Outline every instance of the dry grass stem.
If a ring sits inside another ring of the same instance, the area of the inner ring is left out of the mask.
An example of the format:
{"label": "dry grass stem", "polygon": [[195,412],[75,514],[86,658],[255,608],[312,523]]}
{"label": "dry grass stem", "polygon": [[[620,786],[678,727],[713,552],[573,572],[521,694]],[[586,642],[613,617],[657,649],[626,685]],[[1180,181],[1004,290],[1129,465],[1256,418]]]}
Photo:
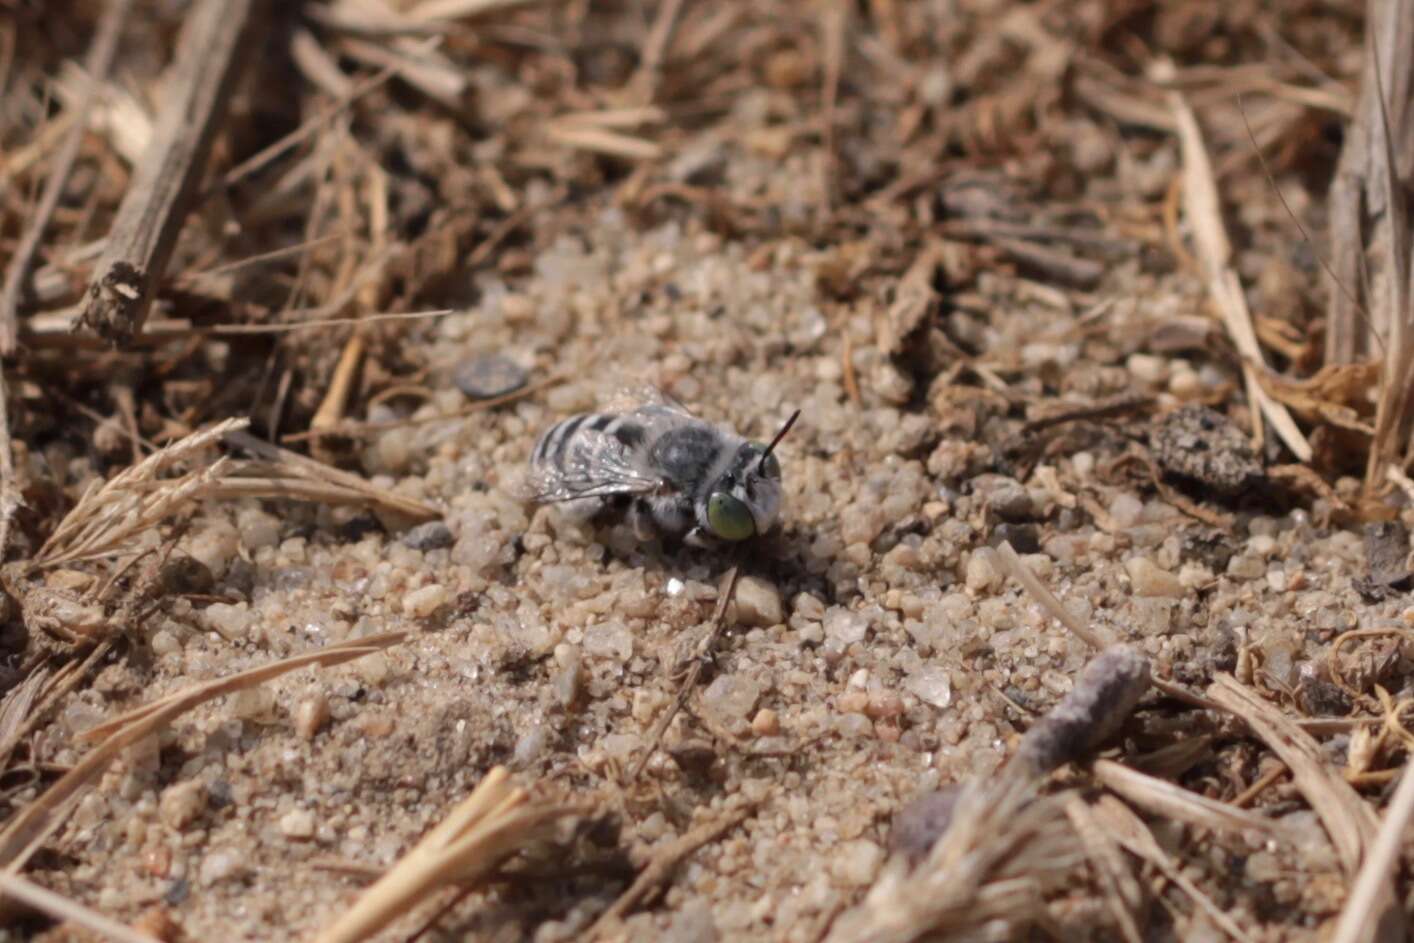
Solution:
{"label": "dry grass stem", "polygon": [[1330,943],[1359,943],[1370,938],[1370,915],[1379,912],[1383,897],[1396,879],[1409,825],[1414,816],[1414,775],[1407,764],[1377,836],[1365,858],[1340,915]]}
{"label": "dry grass stem", "polygon": [[64,924],[85,929],[117,943],[160,943],[157,939],[103,915],[75,901],[40,886],[19,875],[0,870],[0,897],[7,896],[36,909]]}
{"label": "dry grass stem", "polygon": [[[111,67],[123,26],[127,19],[133,0],[109,0],[95,32],[85,64],[85,81],[81,98],[75,105],[61,144],[50,165],[44,188],[5,270],[3,287],[0,291],[0,357],[12,357],[18,340],[18,310],[31,266],[67,184],[88,125],[89,114]],[[0,555],[5,542],[0,538]]]}
{"label": "dry grass stem", "polygon": [[433,892],[447,886],[472,884],[482,879],[527,843],[546,823],[574,811],[567,807],[529,803],[525,791],[511,783],[505,768],[495,767],[485,776],[475,790],[379,880],[366,890],[346,913],[316,937],[317,943],[354,943],[369,938],[397,918],[413,910]]}
{"label": "dry grass stem", "polygon": [[901,858],[891,861],[860,905],[840,916],[826,938],[829,943],[907,943],[937,933],[960,939],[994,921],[1015,935],[1029,924],[1044,919],[1040,893],[1069,879],[1085,857],[1064,810],[1065,796],[1045,797],[1032,802],[1036,783],[1020,776],[1002,776],[995,782],[967,783],[955,809],[952,825],[935,846],[928,859],[910,873]]}
{"label": "dry grass stem", "polygon": [[649,760],[657,749],[667,728],[681,709],[696,686],[706,660],[727,625],[727,612],[735,594],[740,568],[734,565],[725,575],[719,584],[719,597],[711,622],[711,627],[694,654],[691,664],[684,675],[673,702],[655,722],[647,738],[645,749],[629,772],[629,781],[636,780]]}
{"label": "dry grass stem", "polygon": [[1093,808],[1092,812],[1103,828],[1128,851],[1153,865],[1186,894],[1221,928],[1235,940],[1248,943],[1251,939],[1244,931],[1185,875],[1183,871],[1163,849],[1143,821],[1123,803],[1110,796],[1102,796]]}
{"label": "dry grass stem", "polygon": [[[279,497],[285,496],[342,503],[361,503],[418,522],[440,519],[443,513],[432,505],[376,487],[361,477],[256,438],[234,427],[223,436],[228,443],[256,456],[260,461],[233,466],[232,473],[211,489],[210,494]],[[248,474],[259,484],[242,486],[236,472]],[[268,486],[273,492],[262,496],[257,493]]]}
{"label": "dry grass stem", "polygon": [[112,555],[130,547],[135,539],[208,495],[212,486],[231,470],[228,459],[219,459],[205,468],[195,469],[175,479],[158,479],[164,472],[248,425],[244,419],[230,419],[180,439],[102,483],[95,483],[60,523],[35,556],[35,565],[46,566]]}
{"label": "dry grass stem", "polygon": [[720,838],[755,812],[755,805],[745,804],[691,830],[670,843],[655,855],[636,877],[634,881],[596,921],[582,937],[588,943],[592,943],[610,934],[633,908],[646,899],[653,889],[667,881],[680,862],[701,847]]}
{"label": "dry grass stem", "polygon": [[[1295,784],[1320,819],[1334,847],[1346,875],[1352,878],[1357,874],[1367,851],[1375,840],[1377,825],[1374,815],[1358,794],[1331,766],[1326,756],[1314,739],[1284,715],[1234,678],[1225,674],[1219,676],[1208,691],[1214,700],[1245,721],[1291,771]],[[1365,912],[1370,931],[1380,927],[1379,934],[1365,938],[1383,941],[1403,938],[1403,915],[1397,906],[1391,875],[1377,872],[1382,879]]]}
{"label": "dry grass stem", "polygon": [[[1181,92],[1169,91],[1168,96],[1182,150],[1184,167],[1183,186],[1184,209],[1209,291],[1233,342],[1244,359],[1243,370],[1248,397],[1272,425],[1281,439],[1302,462],[1311,461],[1312,448],[1286,408],[1267,393],[1258,379],[1257,369],[1267,369],[1264,356],[1259,345],[1241,285],[1231,265],[1232,251],[1223,220],[1215,176],[1197,119]],[[1161,81],[1173,71],[1171,65],[1160,63],[1154,72]],[[1254,416],[1254,436],[1259,444],[1262,440],[1261,421]]]}
{"label": "dry grass stem", "polygon": [[1089,806],[1077,795],[1068,795],[1064,803],[1064,811],[1085,848],[1093,870],[1099,877],[1099,884],[1107,906],[1115,920],[1122,936],[1129,943],[1141,943],[1142,937],[1135,915],[1143,903],[1142,891],[1114,841],[1097,821]]}
{"label": "dry grass stem", "polygon": [[1167,781],[1139,772],[1114,761],[1101,759],[1092,764],[1092,770],[1099,782],[1136,806],[1162,817],[1213,830],[1253,830],[1272,837],[1291,841],[1290,833],[1280,823],[1261,815],[1195,793]]}
{"label": "dry grass stem", "polygon": [[0,702],[0,770],[7,769],[10,755],[22,736],[28,719],[42,689],[50,677],[48,669],[42,667],[33,671],[22,681],[8,691]]}
{"label": "dry grass stem", "polygon": [[160,700],[127,713],[84,732],[79,739],[88,742],[103,740],[32,803],[24,807],[0,833],[0,865],[15,874],[62,821],[62,812],[76,798],[81,789],[93,781],[123,749],[152,734],[191,709],[216,697],[253,687],[284,674],[308,666],[331,666],[347,662],[400,643],[406,636],[402,633],[389,633],[352,640],[314,652],[297,655],[231,676],[193,685]]}
{"label": "dry grass stem", "polygon": [[155,130],[155,136],[137,167],[113,223],[87,291],[82,323],[114,343],[126,343],[140,332],[186,216],[237,75],[251,57],[241,55],[242,46],[263,5],[262,0],[202,0],[190,8],[165,86],[167,93]]}
{"label": "dry grass stem", "polygon": [[[356,83],[345,96],[334,102],[292,131],[226,172],[220,182],[223,187],[231,187],[262,169],[324,128],[336,118],[342,115],[359,99],[385,84],[400,73],[406,62],[416,58],[410,54],[406,60],[401,60]],[[440,35],[424,40],[417,51],[430,51],[438,47],[442,41]]]}
{"label": "dry grass stem", "polygon": [[1065,607],[1063,603],[1048,590],[1023,562],[1009,543],[1004,541],[996,550],[996,558],[1000,560],[1006,572],[1028,592],[1036,603],[1050,616],[1077,637],[1097,651],[1101,651],[1115,644],[1116,640],[1084,624]]}
{"label": "dry grass stem", "polygon": [[[1410,243],[1393,238],[1397,221],[1389,214],[1400,213],[1401,200],[1390,204],[1391,182],[1408,181],[1413,167],[1409,155],[1414,152],[1414,74],[1407,51],[1414,42],[1414,11],[1409,4],[1366,0],[1364,52],[1358,101],[1353,110],[1353,123],[1345,130],[1340,157],[1328,192],[1328,231],[1331,260],[1328,276],[1325,358],[1327,364],[1349,363],[1372,357],[1382,345],[1387,371],[1409,356],[1391,337],[1396,332],[1408,334],[1399,324],[1411,317],[1407,307],[1386,307],[1391,295],[1403,289],[1390,283],[1383,298],[1377,286],[1399,271],[1398,253],[1408,253]],[[1366,264],[1385,253],[1386,271],[1371,271]],[[1381,388],[1381,397],[1394,395],[1387,386]],[[1361,295],[1369,311],[1362,310]],[[1409,376],[1391,372],[1390,377]]]}

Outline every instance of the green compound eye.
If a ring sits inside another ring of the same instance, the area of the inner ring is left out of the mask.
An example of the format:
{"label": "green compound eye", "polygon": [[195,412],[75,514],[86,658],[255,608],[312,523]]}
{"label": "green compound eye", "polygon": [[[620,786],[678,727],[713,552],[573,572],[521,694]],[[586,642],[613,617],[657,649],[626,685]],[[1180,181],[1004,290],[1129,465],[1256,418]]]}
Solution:
{"label": "green compound eye", "polygon": [[710,496],[708,506],[708,526],[715,536],[724,540],[737,541],[746,539],[754,535],[756,530],[754,519],[746,505],[740,500],[725,492],[716,492]]}

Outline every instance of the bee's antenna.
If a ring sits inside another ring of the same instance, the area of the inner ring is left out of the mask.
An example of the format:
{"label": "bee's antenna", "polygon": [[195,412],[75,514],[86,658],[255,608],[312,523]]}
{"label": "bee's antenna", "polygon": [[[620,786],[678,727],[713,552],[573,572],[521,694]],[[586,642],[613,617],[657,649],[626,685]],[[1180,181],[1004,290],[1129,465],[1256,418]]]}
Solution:
{"label": "bee's antenna", "polygon": [[775,436],[763,453],[758,464],[758,473],[764,473],[764,463],[767,457],[769,457],[775,448],[790,430],[801,414],[801,410],[797,408],[788,419],[780,430]]}

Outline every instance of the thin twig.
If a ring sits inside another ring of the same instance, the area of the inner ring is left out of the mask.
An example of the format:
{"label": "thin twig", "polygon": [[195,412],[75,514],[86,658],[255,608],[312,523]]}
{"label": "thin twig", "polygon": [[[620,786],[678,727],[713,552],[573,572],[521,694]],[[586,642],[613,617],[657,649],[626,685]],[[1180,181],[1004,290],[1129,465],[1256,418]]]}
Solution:
{"label": "thin twig", "polygon": [[[220,187],[229,188],[267,165],[320,130],[333,119],[341,114],[360,98],[384,84],[401,72],[407,62],[399,62],[384,68],[354,86],[349,93],[291,132],[226,172],[220,180]],[[436,48],[441,42],[441,37],[431,37],[419,49],[429,51]],[[203,196],[208,196],[217,188],[213,188]]]}
{"label": "thin twig", "polygon": [[[361,495],[367,500],[386,509],[420,521],[441,519],[442,512],[432,505],[376,487],[360,476],[325,464],[313,459],[259,439],[243,431],[234,431],[225,435],[225,442],[244,450],[296,478],[317,482],[326,482],[339,488]],[[234,480],[228,479],[219,483],[225,487],[234,484]]]}
{"label": "thin twig", "polygon": [[406,635],[399,632],[361,638],[254,668],[233,676],[198,683],[84,732],[79,739],[88,741],[102,738],[103,742],[83,757],[73,768],[14,816],[0,833],[0,867],[16,873],[63,820],[61,813],[87,784],[99,776],[124,748],[154,733],[185,712],[216,697],[254,686],[286,673],[310,665],[330,666],[350,661],[401,642]]}
{"label": "thin twig", "polygon": [[421,417],[375,422],[357,422],[347,421],[323,430],[291,433],[280,440],[287,443],[301,442],[322,435],[359,436],[373,434],[391,429],[421,426],[460,418],[523,399],[562,382],[566,379],[565,374],[556,374],[510,393],[473,403],[453,412]]}
{"label": "thin twig", "polygon": [[1414,818],[1414,771],[1406,766],[1377,837],[1367,854],[1343,908],[1330,943],[1356,943],[1369,937],[1371,915],[1376,913],[1379,899],[1396,879],[1400,854],[1410,821]]}
{"label": "thin twig", "polygon": [[[1302,462],[1310,461],[1313,453],[1310,443],[1296,425],[1288,409],[1265,391],[1257,379],[1257,369],[1266,367],[1238,276],[1231,266],[1232,248],[1222,219],[1216,180],[1203,136],[1192,109],[1180,91],[1168,91],[1168,102],[1174,118],[1183,158],[1184,205],[1208,290],[1236,347],[1243,358],[1243,372],[1249,400],[1270,423],[1280,438]],[[1173,74],[1172,63],[1160,62],[1154,69],[1154,77],[1161,81]],[[1260,417],[1254,413],[1254,438],[1260,446],[1263,434]]]}
{"label": "thin twig", "polygon": [[635,763],[628,775],[630,781],[637,779],[647,762],[656,751],[668,726],[680,711],[696,685],[706,659],[726,626],[726,613],[736,589],[740,568],[735,565],[722,580],[718,602],[712,618],[712,627],[700,645],[672,703],[655,724],[648,737],[646,748]]}
{"label": "thin twig", "polygon": [[80,926],[119,943],[159,943],[155,938],[101,914],[77,902],[38,885],[19,875],[0,870],[0,892],[45,913],[64,924]]}
{"label": "thin twig", "polygon": [[123,345],[139,334],[185,219],[217,129],[222,124],[233,85],[242,67],[251,60],[240,51],[263,3],[259,0],[201,0],[188,13],[172,66],[164,83],[166,97],[150,144],[139,163],[113,223],[88,288],[81,323],[109,341]]}
{"label": "thin twig", "polygon": [[[110,0],[97,26],[85,64],[87,79],[81,99],[74,109],[74,116],[63,141],[53,159],[44,189],[6,270],[3,290],[0,294],[0,356],[9,357],[14,351],[18,341],[18,304],[32,263],[66,186],[88,126],[90,112],[112,64],[120,35],[133,0]],[[3,537],[0,537],[0,554],[3,554]]]}
{"label": "thin twig", "polygon": [[587,941],[593,941],[618,924],[631,908],[642,902],[654,888],[667,880],[678,863],[699,848],[717,839],[749,817],[755,810],[755,805],[749,803],[723,815],[718,819],[695,828],[671,843],[654,857],[629,887],[595,922],[582,938]]}

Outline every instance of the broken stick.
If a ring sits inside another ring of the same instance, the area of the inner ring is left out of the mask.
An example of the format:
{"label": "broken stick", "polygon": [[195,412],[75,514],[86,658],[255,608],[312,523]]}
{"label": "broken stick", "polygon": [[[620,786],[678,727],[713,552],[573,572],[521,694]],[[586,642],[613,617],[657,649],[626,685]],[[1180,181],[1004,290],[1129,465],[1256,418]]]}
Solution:
{"label": "broken stick", "polygon": [[152,141],[135,170],[89,285],[79,323],[116,345],[126,345],[140,333],[157,285],[170,258],[217,128],[221,124],[238,69],[248,57],[238,55],[263,0],[199,0],[188,13],[174,60],[163,86],[166,93]]}

